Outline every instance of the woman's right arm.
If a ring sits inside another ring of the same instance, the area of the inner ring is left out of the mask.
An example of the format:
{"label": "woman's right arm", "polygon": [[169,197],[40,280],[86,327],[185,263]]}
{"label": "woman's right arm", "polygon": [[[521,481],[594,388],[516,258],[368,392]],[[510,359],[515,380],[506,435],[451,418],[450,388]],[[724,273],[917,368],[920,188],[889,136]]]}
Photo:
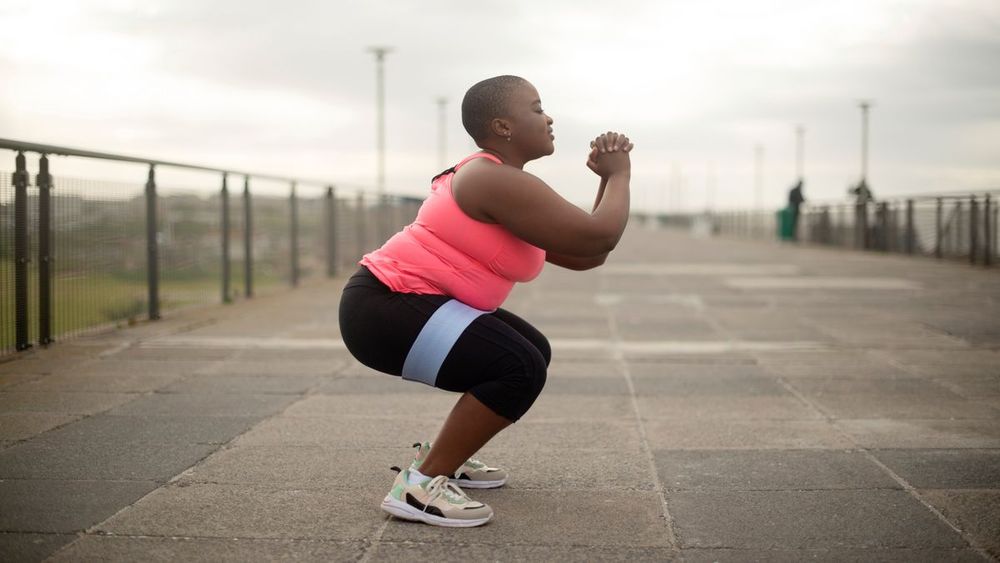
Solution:
{"label": "woman's right arm", "polygon": [[604,192],[593,213],[587,213],[563,198],[537,177],[513,167],[472,162],[461,169],[455,179],[461,187],[455,190],[455,198],[461,208],[471,216],[484,218],[504,226],[520,239],[547,251],[570,256],[591,257],[609,252],[616,246],[626,226],[629,212],[630,159],[627,151],[613,150],[615,139],[598,138],[599,151],[595,171],[607,180]]}

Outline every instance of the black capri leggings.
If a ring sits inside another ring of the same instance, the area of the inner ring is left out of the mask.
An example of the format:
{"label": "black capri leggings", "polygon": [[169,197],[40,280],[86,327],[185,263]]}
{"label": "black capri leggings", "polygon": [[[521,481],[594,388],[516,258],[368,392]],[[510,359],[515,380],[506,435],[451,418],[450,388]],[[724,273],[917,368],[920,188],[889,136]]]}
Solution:
{"label": "black capri leggings", "polygon": [[[454,392],[469,392],[498,415],[515,422],[527,412],[543,388],[551,353],[548,341],[538,330],[519,317],[503,309],[481,315],[466,328],[448,353],[437,373],[435,387]],[[359,362],[375,370],[398,376],[402,374],[404,362],[418,335],[436,310],[450,300],[448,296],[400,293],[391,290],[363,266],[346,284],[340,304],[339,319],[341,334],[348,349]]]}

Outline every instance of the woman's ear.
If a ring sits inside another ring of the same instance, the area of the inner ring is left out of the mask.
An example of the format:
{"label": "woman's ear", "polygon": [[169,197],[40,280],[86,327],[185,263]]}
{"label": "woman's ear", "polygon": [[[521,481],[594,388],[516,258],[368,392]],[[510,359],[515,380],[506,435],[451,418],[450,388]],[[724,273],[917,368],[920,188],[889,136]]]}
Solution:
{"label": "woman's ear", "polygon": [[489,126],[491,133],[503,138],[509,138],[511,135],[511,130],[510,123],[507,119],[501,118],[493,118],[490,122]]}

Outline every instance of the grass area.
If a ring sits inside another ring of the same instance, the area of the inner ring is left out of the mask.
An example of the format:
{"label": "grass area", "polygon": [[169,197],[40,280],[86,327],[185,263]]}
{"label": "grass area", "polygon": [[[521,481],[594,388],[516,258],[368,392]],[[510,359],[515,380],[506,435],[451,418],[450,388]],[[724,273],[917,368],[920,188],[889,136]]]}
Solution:
{"label": "grass area", "polygon": [[[93,327],[112,324],[122,327],[146,318],[148,290],[144,279],[131,279],[111,274],[87,273],[74,276],[56,276],[52,285],[52,337],[57,340],[62,336]],[[217,303],[221,301],[221,283],[218,276],[210,275],[205,277],[177,279],[163,278],[160,283],[160,309],[165,310],[191,305]],[[0,321],[5,327],[0,333],[0,350],[11,350],[16,345],[13,278],[11,274],[9,283],[0,283]],[[37,271],[31,269],[29,273],[29,340],[34,343],[38,340],[39,322],[37,290],[38,286]],[[272,276],[256,275],[254,281],[257,288],[268,288],[285,282]],[[243,283],[241,278],[231,281],[231,291],[234,297],[241,294]]]}

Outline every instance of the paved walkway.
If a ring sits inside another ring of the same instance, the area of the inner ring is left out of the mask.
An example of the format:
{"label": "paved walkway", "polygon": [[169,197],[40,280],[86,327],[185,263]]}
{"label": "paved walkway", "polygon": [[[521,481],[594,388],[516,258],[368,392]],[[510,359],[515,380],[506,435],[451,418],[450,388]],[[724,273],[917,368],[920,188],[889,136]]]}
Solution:
{"label": "paved walkway", "polygon": [[351,359],[338,340],[337,305],[342,279],[230,306],[183,312],[158,323],[61,344],[0,366],[0,560],[248,561],[294,559],[324,561],[439,560],[932,561],[983,561],[1000,556],[1000,273],[918,259],[718,240],[700,240],[633,227],[609,265],[587,274],[549,268],[537,282],[518,288],[508,307],[535,322],[553,340],[554,358],[547,387],[532,412],[486,447],[480,458],[509,468],[513,476],[507,488],[473,494],[496,508],[495,520],[478,529],[446,530],[390,519],[377,509],[394,475],[387,468],[408,462],[414,441],[431,438],[456,396],[366,370]]}

